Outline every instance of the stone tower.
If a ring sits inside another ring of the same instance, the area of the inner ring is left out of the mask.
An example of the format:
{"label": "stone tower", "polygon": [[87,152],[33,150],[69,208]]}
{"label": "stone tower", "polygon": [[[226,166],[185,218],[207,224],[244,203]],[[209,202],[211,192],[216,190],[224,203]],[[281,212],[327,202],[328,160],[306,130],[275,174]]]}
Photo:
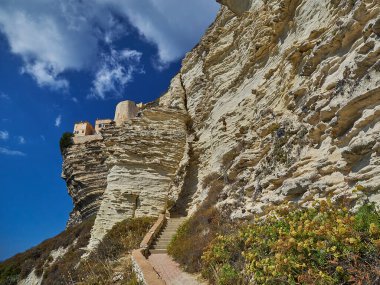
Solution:
{"label": "stone tower", "polygon": [[119,126],[123,124],[123,122],[124,122],[132,118],[136,117],[139,109],[133,101],[126,100],[119,103],[116,108],[114,122],[115,120],[116,125]]}

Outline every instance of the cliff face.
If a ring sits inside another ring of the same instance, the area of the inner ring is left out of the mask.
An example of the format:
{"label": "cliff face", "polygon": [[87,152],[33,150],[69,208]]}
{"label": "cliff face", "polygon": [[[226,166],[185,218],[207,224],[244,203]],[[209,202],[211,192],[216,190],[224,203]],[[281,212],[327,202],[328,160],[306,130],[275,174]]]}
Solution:
{"label": "cliff face", "polygon": [[91,235],[89,249],[94,248],[108,231],[117,223],[128,217],[136,217],[151,216],[155,217],[164,212],[170,202],[168,198],[169,188],[173,182],[179,162],[184,154],[186,138],[186,113],[179,111],[158,107],[144,111],[142,117],[132,120],[120,127],[113,127],[105,130],[103,134],[107,152],[109,156],[106,162],[109,170],[107,178],[107,184]]}
{"label": "cliff face", "polygon": [[359,1],[301,0],[248,1],[222,0],[230,9],[223,7],[216,20],[196,48],[185,57],[180,74],[187,97],[187,106],[196,140],[192,144],[193,153],[198,154],[196,167],[198,175],[196,189],[192,199],[192,210],[202,201],[210,189],[216,188],[220,192],[219,207],[233,217],[245,217],[268,210],[279,204],[292,203],[307,205],[312,201],[330,196],[335,199],[380,201],[380,178],[380,71],[380,4],[374,0]]}
{"label": "cliff face", "polygon": [[376,0],[341,1],[337,0],[294,0],[252,1],[220,0],[222,7],[216,20],[199,43],[185,58],[180,72],[173,80],[167,94],[145,107],[142,116],[119,126],[107,127],[103,132],[102,139],[70,147],[64,156],[63,173],[75,205],[71,221],[75,222],[97,212],[90,245],[92,249],[113,224],[129,216],[154,216],[175,202],[174,209],[185,214],[194,211],[211,191],[219,191],[218,207],[233,218],[242,218],[265,212],[281,204],[292,203],[307,207],[312,201],[329,197],[334,200],[347,199],[354,206],[367,200],[380,202],[380,40],[380,6]]}
{"label": "cliff face", "polygon": [[66,181],[69,195],[73,198],[74,208],[70,215],[67,225],[71,226],[78,223],[87,218],[97,213],[102,197],[107,185],[108,166],[104,163],[107,157],[104,141],[98,140],[87,144],[75,144],[69,148],[67,148],[63,155],[62,178]]}
{"label": "cliff face", "polygon": [[180,161],[187,151],[186,142],[188,116],[185,107],[185,99],[182,87],[178,78],[174,78],[170,91],[158,101],[147,105],[139,116],[120,125],[112,124],[102,130],[102,134],[94,140],[90,137],[81,137],[82,141],[75,140],[75,143],[64,151],[63,176],[67,183],[69,193],[73,198],[74,208],[67,226],[73,225],[91,216],[97,214],[91,234],[89,249],[94,248],[109,230],[117,223],[129,217],[156,216],[165,211],[168,205],[172,204],[169,192],[174,193],[178,192],[178,182],[174,181],[175,176],[178,175]]}

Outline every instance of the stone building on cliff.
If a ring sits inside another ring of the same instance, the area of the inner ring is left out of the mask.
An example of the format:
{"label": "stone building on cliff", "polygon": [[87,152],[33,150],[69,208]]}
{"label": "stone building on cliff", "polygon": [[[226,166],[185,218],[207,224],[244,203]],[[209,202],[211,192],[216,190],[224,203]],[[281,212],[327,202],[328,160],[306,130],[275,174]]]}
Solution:
{"label": "stone building on cliff", "polygon": [[94,129],[90,122],[84,121],[83,122],[79,122],[74,125],[74,130],[73,132],[74,136],[82,136],[93,135],[94,133]]}
{"label": "stone building on cliff", "polygon": [[[140,109],[143,105],[142,103],[137,105],[133,101],[127,100],[119,103],[116,107],[114,120],[108,119],[97,119],[95,122],[95,128],[87,121],[82,121],[75,124],[73,133],[75,137],[92,136],[96,136],[100,135],[102,129],[109,125],[114,123],[118,126],[120,126],[125,122],[137,116]],[[74,143],[79,140],[74,139]]]}

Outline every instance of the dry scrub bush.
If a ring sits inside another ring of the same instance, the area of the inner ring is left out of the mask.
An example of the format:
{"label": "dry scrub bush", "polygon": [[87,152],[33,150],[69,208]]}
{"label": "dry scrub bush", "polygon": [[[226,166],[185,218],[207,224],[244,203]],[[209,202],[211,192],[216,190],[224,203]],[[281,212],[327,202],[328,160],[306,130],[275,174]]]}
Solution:
{"label": "dry scrub bush", "polygon": [[184,266],[187,271],[192,272],[198,272],[202,269],[201,258],[204,251],[211,241],[220,233],[227,233],[233,230],[232,224],[228,222],[228,218],[222,217],[219,211],[214,206],[218,198],[219,191],[216,189],[211,191],[206,199],[196,213],[191,217],[178,229],[176,234],[169,245],[168,250],[169,254],[173,256],[174,259]]}
{"label": "dry scrub bush", "polygon": [[31,271],[35,268],[35,272],[37,276],[41,276],[43,271],[53,259],[50,255],[51,251],[61,248],[67,248],[76,241],[75,246],[71,246],[67,255],[71,261],[68,261],[71,265],[74,259],[77,263],[79,260],[79,256],[75,256],[74,252],[87,245],[94,219],[90,219],[78,225],[72,227],[64,231],[58,235],[41,243],[41,244],[15,256],[1,263],[0,264],[0,284],[9,285],[17,284],[18,281],[28,276]]}

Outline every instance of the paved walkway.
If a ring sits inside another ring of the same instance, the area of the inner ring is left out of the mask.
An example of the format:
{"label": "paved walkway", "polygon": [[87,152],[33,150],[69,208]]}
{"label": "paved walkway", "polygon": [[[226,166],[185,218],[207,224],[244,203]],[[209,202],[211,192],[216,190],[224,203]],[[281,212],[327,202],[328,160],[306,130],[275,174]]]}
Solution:
{"label": "paved walkway", "polygon": [[164,253],[160,253],[156,254],[151,254],[148,259],[151,264],[160,276],[166,283],[168,285],[205,285],[208,283],[201,282],[197,280],[195,276],[192,275],[181,270],[180,265],[171,258],[168,254]]}

